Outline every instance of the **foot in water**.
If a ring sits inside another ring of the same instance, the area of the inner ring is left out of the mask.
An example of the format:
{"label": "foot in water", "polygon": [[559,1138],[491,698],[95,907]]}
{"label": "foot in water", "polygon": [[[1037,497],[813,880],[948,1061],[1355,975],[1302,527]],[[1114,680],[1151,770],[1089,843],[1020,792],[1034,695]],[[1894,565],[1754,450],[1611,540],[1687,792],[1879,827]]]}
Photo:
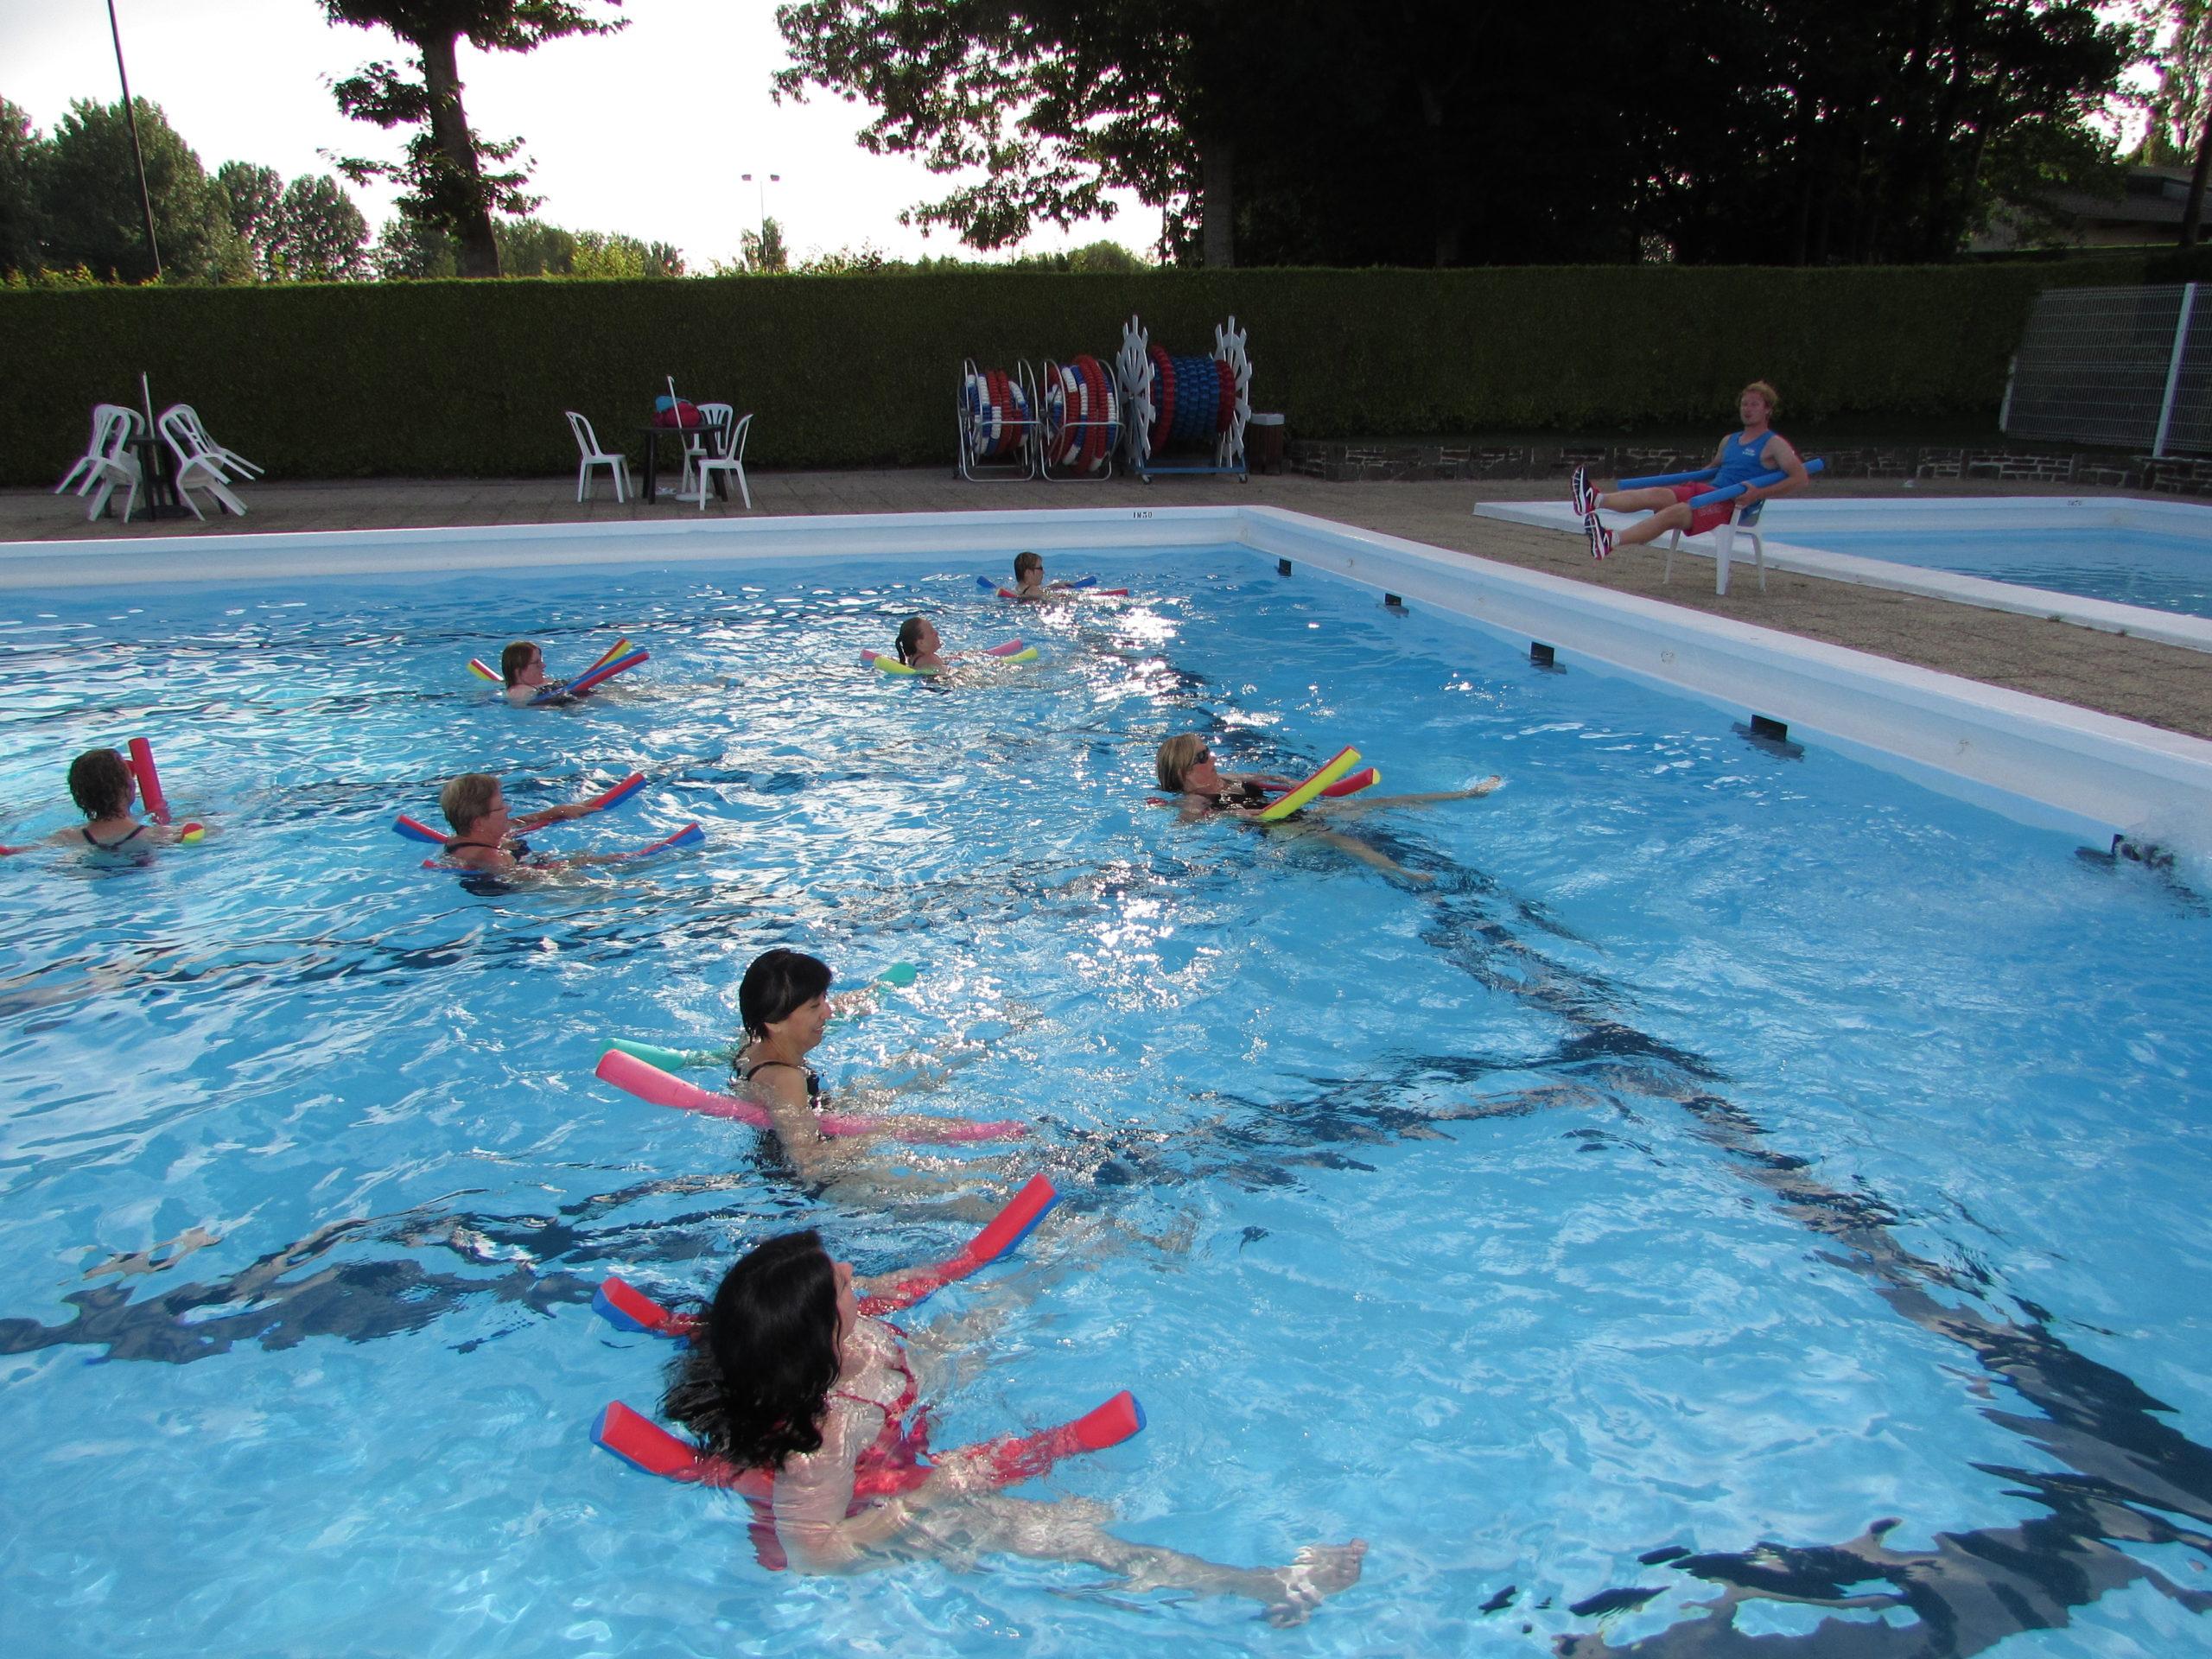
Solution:
{"label": "foot in water", "polygon": [[1364,1541],[1356,1539],[1341,1547],[1310,1546],[1299,1550],[1293,1564],[1280,1570],[1282,1590],[1281,1599],[1266,1607],[1263,1616],[1269,1624],[1283,1628],[1304,1623],[1326,1598],[1350,1587],[1359,1580],[1368,1547]]}

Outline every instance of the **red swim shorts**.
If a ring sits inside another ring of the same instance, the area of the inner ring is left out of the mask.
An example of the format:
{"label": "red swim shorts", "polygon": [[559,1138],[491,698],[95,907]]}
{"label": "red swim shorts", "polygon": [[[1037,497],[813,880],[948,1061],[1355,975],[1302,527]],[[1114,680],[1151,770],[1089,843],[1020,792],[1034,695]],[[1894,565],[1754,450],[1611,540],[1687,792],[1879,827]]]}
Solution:
{"label": "red swim shorts", "polygon": [[[1733,499],[1720,505],[1696,509],[1686,533],[1693,536],[1705,533],[1726,522],[1738,502]],[[1710,492],[1714,486],[1709,483],[1700,482],[1671,486],[1676,502],[1688,504],[1694,497]]]}

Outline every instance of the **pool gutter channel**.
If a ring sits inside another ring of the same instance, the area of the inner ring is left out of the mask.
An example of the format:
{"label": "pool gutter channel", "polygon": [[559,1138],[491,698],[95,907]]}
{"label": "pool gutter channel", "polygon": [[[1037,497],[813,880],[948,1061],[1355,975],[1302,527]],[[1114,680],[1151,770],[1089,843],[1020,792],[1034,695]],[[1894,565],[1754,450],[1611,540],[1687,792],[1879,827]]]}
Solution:
{"label": "pool gutter channel", "polygon": [[0,543],[0,590],[32,592],[157,584],[238,585],[310,578],[443,581],[474,571],[642,567],[758,561],[955,560],[962,568],[1025,549],[1072,553],[1155,552],[1240,545],[1300,575],[1319,573],[1463,621],[1538,659],[1533,667],[1609,673],[1700,701],[1742,724],[1758,717],[1786,725],[1791,742],[1829,748],[2018,820],[2088,838],[2101,849],[2116,832],[2202,859],[2212,854],[2212,742],[1789,634],[1271,507],[1229,505],[832,516],[662,524],[512,525],[137,539],[93,543]]}

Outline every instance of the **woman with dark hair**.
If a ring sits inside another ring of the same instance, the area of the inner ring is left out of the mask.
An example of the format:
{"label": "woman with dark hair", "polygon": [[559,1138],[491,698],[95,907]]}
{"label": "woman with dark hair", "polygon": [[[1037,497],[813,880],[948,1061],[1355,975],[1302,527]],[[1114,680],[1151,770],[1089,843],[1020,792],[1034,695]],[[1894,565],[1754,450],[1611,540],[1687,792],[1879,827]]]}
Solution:
{"label": "woman with dark hair", "polygon": [[[819,1077],[805,1058],[820,1043],[835,1011],[830,994],[834,973],[826,963],[803,952],[776,947],[754,958],[740,983],[739,1001],[744,1037],[731,1059],[734,1084],[766,1108],[781,1151],[803,1178],[817,1180],[836,1173],[885,1135],[910,1127],[922,1131],[924,1139],[942,1140],[945,1129],[963,1121],[957,1118],[881,1116],[865,1134],[842,1134],[833,1141],[823,1135],[815,1117],[828,1103]],[[840,1101],[840,1111],[852,1112],[854,1102]]]}
{"label": "woman with dark hair", "polygon": [[895,1331],[858,1311],[860,1298],[889,1286],[855,1280],[849,1265],[831,1259],[812,1230],[771,1238],[741,1258],[723,1278],[703,1316],[703,1329],[674,1364],[662,1412],[690,1429],[707,1454],[773,1476],[769,1497],[758,1505],[754,1535],[766,1562],[812,1573],[850,1572],[893,1561],[939,1555],[962,1560],[980,1551],[1089,1563],[1116,1574],[1132,1589],[1168,1588],[1252,1598],[1277,1624],[1301,1623],[1324,1599],[1358,1580],[1366,1545],[1306,1548],[1283,1568],[1235,1568],[1158,1547],[1128,1543],[1104,1531],[1096,1503],[1018,1499],[998,1491],[984,1448],[938,1459],[918,1485],[883,1501],[855,1496],[890,1470],[911,1469],[926,1452],[926,1428],[913,1409],[920,1388]]}
{"label": "woman with dark hair", "polygon": [[567,682],[549,679],[541,647],[530,640],[512,641],[502,652],[500,664],[504,698],[513,705],[524,706],[559,692]]}
{"label": "woman with dark hair", "polygon": [[1024,650],[1020,640],[1008,641],[998,647],[945,652],[938,630],[925,616],[911,615],[901,624],[895,639],[897,661],[902,669],[924,676],[941,676],[952,668],[967,663],[984,666],[995,661],[1017,663],[1036,660],[1034,648]]}
{"label": "woman with dark hair", "polygon": [[894,641],[898,659],[901,664],[925,672],[941,672],[948,664],[941,652],[942,640],[934,626],[926,618],[918,614],[908,617],[900,626]]}
{"label": "woman with dark hair", "polygon": [[171,826],[142,822],[132,810],[139,798],[136,778],[123,753],[104,747],[82,753],[72,762],[67,780],[73,800],[88,820],[83,826],[57,831],[49,840],[102,852],[172,844],[200,825]]}

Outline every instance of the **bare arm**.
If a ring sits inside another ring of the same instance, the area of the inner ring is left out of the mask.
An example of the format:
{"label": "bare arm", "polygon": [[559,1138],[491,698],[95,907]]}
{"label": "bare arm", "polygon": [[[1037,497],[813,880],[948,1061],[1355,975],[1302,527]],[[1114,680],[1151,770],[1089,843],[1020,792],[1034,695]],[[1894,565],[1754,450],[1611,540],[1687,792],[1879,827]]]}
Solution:
{"label": "bare arm", "polygon": [[1795,449],[1786,440],[1777,435],[1770,438],[1762,452],[1761,461],[1770,470],[1780,470],[1787,475],[1780,484],[1748,488],[1742,499],[1745,505],[1796,493],[1808,486],[1810,476]]}

